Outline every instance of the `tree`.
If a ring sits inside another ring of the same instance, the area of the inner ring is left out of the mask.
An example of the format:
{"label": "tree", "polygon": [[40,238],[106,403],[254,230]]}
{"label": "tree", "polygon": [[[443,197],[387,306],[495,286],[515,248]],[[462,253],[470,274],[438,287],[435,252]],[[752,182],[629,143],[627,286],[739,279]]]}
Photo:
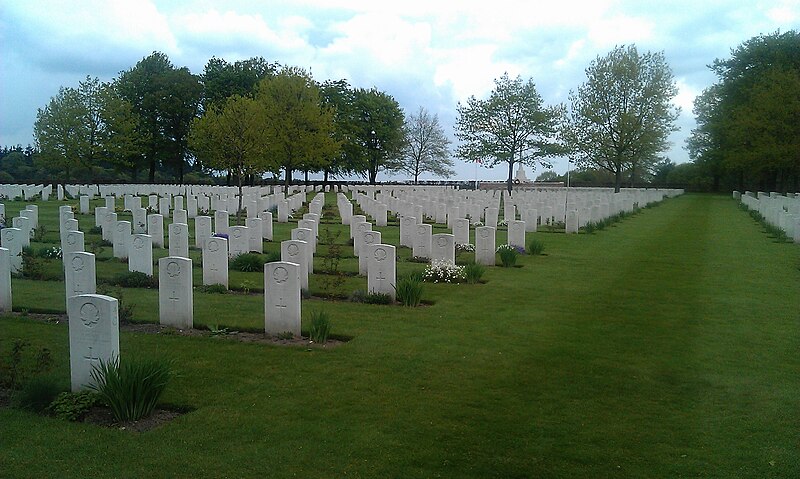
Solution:
{"label": "tree", "polygon": [[449,148],[450,141],[445,135],[444,130],[439,122],[438,115],[431,115],[424,107],[420,107],[416,114],[411,113],[405,121],[404,127],[406,139],[398,169],[413,176],[414,184],[418,183],[419,175],[424,172],[430,172],[437,176],[448,177],[454,174],[452,160],[449,156]]}
{"label": "tree", "polygon": [[543,172],[537,177],[535,181],[541,182],[559,181],[559,176],[556,172],[551,170],[548,170]]}
{"label": "tree", "polygon": [[262,80],[257,89],[256,100],[263,106],[265,113],[265,122],[263,126],[268,139],[266,154],[285,171],[285,185],[290,186],[293,170],[317,171],[324,169],[325,165],[337,152],[339,145],[333,138],[333,109],[323,107],[318,86],[313,81],[303,70],[296,68],[285,68],[276,76]]}
{"label": "tree", "polygon": [[256,86],[262,79],[273,76],[277,73],[279,65],[275,63],[270,63],[261,57],[255,57],[230,63],[223,59],[212,57],[207,63],[201,76],[202,83],[204,87],[203,104],[204,111],[213,105],[222,105],[231,95],[252,96]]}
{"label": "tree", "polygon": [[206,164],[216,169],[233,171],[238,180],[239,196],[239,207],[237,213],[237,224],[240,224],[239,213],[242,209],[242,195],[243,177],[249,174],[257,174],[276,169],[276,165],[267,161],[267,153],[268,137],[265,129],[266,115],[263,105],[251,98],[234,95],[228,98],[222,106],[213,106],[201,117],[193,120],[188,140],[192,152]]}
{"label": "tree", "polygon": [[550,168],[547,158],[561,154],[563,149],[557,138],[558,126],[562,113],[561,106],[546,107],[532,80],[524,81],[520,76],[511,80],[506,72],[500,79],[495,79],[495,87],[486,100],[480,100],[471,95],[466,104],[459,103],[457,107],[456,137],[461,143],[457,149],[456,156],[468,162],[478,162],[485,167],[491,167],[505,162],[508,167],[507,187],[510,194],[512,189],[515,162],[535,168],[537,164]]}
{"label": "tree", "polygon": [[34,137],[40,153],[38,161],[50,170],[63,173],[65,182],[69,181],[77,168],[94,166],[99,162],[124,165],[138,148],[139,139],[135,131],[137,123],[130,104],[122,100],[110,84],[100,82],[97,78],[86,77],[76,88],[61,88],[44,109],[39,109],[34,127]]}
{"label": "tree", "polygon": [[674,125],[680,111],[670,103],[677,93],[677,88],[663,52],[640,54],[634,45],[617,47],[605,56],[596,58],[586,70],[587,81],[575,91],[570,93],[570,109],[563,128],[563,134],[571,154],[579,166],[602,168],[614,174],[615,191],[619,191],[624,173],[628,172],[632,183],[636,179],[636,174],[647,168],[658,159],[658,154],[667,148],[669,134],[678,128]]}
{"label": "tree", "polygon": [[357,134],[359,116],[357,112],[355,103],[356,93],[345,80],[328,80],[320,85],[320,93],[323,106],[332,110],[334,127],[332,134],[335,141],[339,143],[340,147],[324,166],[324,181],[327,182],[329,176],[347,175],[357,173],[365,162],[364,149],[360,143]]}
{"label": "tree", "polygon": [[384,170],[396,170],[402,153],[402,149],[405,142],[403,127],[404,116],[399,104],[391,95],[373,88],[368,90],[359,88],[354,91],[352,118],[353,122],[351,134],[358,149],[356,161],[356,172],[368,179],[371,184],[375,184],[379,171]]}
{"label": "tree", "polygon": [[187,151],[187,138],[190,123],[198,114],[202,91],[202,86],[197,76],[191,74],[187,68],[176,68],[164,53],[155,52],[140,61],[131,69],[121,73],[116,83],[117,88],[123,98],[129,101],[139,118],[138,131],[144,142],[142,158],[145,167],[149,168],[149,182],[154,182],[157,167],[172,165],[177,174],[178,181],[182,183]]}
{"label": "tree", "polygon": [[791,187],[797,189],[800,182],[800,115],[800,101],[797,94],[800,83],[800,33],[793,31],[753,37],[732,50],[731,58],[713,61],[711,68],[720,79],[695,100],[694,111],[698,124],[687,141],[686,147],[691,157],[714,177],[715,186],[719,185],[719,178],[726,173],[738,176],[739,187],[744,189],[746,180],[759,179],[758,188],[787,190]]}

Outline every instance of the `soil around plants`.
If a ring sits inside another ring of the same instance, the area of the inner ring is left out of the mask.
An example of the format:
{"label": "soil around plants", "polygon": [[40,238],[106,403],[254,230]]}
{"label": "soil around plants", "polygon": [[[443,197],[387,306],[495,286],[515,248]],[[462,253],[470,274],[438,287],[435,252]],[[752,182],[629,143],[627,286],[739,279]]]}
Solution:
{"label": "soil around plants", "polygon": [[[170,422],[184,414],[192,411],[192,408],[184,407],[166,406],[156,407],[150,415],[137,421],[131,421],[121,422],[116,420],[113,415],[111,408],[104,405],[94,405],[86,413],[82,415],[78,422],[114,429],[125,430],[139,433],[148,431]],[[11,407],[12,390],[4,387],[0,387],[0,409]],[[49,415],[43,412],[42,415]]]}
{"label": "soil around plants", "polygon": [[114,429],[131,431],[139,433],[148,431],[170,422],[186,412],[174,409],[166,408],[157,408],[148,416],[135,421],[120,422],[115,419],[110,408],[105,406],[93,406],[83,417],[81,422]]}
{"label": "soil around plants", "polygon": [[[304,347],[310,349],[331,349],[346,343],[351,338],[341,337],[329,337],[325,343],[317,343],[306,337],[285,337],[271,336],[262,332],[242,331],[225,328],[216,330],[202,329],[182,329],[151,323],[138,323],[120,322],[120,332],[132,332],[146,334],[154,334],[199,337],[212,337],[216,339],[238,341],[244,343],[252,343],[285,346]],[[63,314],[19,313],[10,313],[11,315],[27,319],[54,324],[67,324],[68,320],[67,315]]]}

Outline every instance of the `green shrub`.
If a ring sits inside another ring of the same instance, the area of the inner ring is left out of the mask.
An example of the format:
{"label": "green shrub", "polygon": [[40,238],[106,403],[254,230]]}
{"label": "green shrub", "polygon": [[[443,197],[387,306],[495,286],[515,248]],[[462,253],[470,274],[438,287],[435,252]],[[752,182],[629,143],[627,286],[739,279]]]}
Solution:
{"label": "green shrub", "polygon": [[367,294],[366,290],[362,290],[361,289],[353,291],[349,297],[349,301],[359,303],[364,303]]}
{"label": "green shrub", "polygon": [[93,381],[89,388],[98,392],[101,401],[110,407],[115,418],[119,421],[135,421],[147,416],[152,412],[165,389],[172,375],[171,363],[163,360],[147,359],[128,359],[121,361],[117,358],[107,362],[101,360],[99,365],[94,365],[91,374]]}
{"label": "green shrub", "polygon": [[423,290],[423,283],[419,278],[412,276],[407,276],[398,280],[395,287],[397,301],[404,306],[409,306],[414,307],[419,306],[422,298]]}
{"label": "green shrub", "polygon": [[325,343],[330,335],[331,325],[327,312],[323,311],[313,311],[311,314],[311,323],[309,332],[309,336],[312,341],[318,343]]}
{"label": "green shrub", "polygon": [[38,280],[44,280],[44,276],[43,260],[36,257],[36,252],[30,247],[24,247],[21,252],[22,260],[22,267],[21,272],[23,277],[27,279]]}
{"label": "green shrub", "polygon": [[149,276],[143,272],[133,271],[127,271],[119,274],[112,279],[112,284],[127,288],[158,288],[158,281],[155,275]]}
{"label": "green shrub", "polygon": [[246,253],[238,256],[232,261],[230,265],[231,269],[244,272],[255,272],[262,271],[265,263],[265,258],[261,255],[253,253]]}
{"label": "green shrub", "polygon": [[89,234],[95,234],[99,235],[102,234],[102,228],[99,226],[92,226],[88,231]]}
{"label": "green shrub", "polygon": [[350,301],[354,302],[370,304],[391,304],[392,300],[390,294],[380,293],[370,293],[365,290],[357,290],[352,293],[350,297]]}
{"label": "green shrub", "polygon": [[590,221],[584,226],[584,229],[585,233],[590,234],[591,234],[594,232],[595,228],[595,223]]}
{"label": "green shrub", "polygon": [[528,253],[532,255],[541,255],[544,249],[544,245],[543,242],[535,238],[528,243]]}
{"label": "green shrub", "polygon": [[57,418],[72,421],[77,421],[98,402],[99,396],[94,391],[80,391],[78,392],[63,392],[57,395],[47,408],[47,412]]}
{"label": "green shrub", "polygon": [[45,410],[57,395],[63,390],[52,376],[36,376],[22,384],[22,386],[12,397],[12,406],[19,409],[24,409],[39,413]]}
{"label": "green shrub", "polygon": [[516,264],[518,253],[515,248],[511,246],[506,244],[501,246],[497,248],[497,253],[499,254],[502,266],[505,267],[512,267]]}
{"label": "green shrub", "polygon": [[392,298],[390,294],[384,293],[368,293],[363,301],[368,304],[379,304],[384,305],[392,303]]}
{"label": "green shrub", "polygon": [[480,282],[484,273],[485,273],[486,269],[482,264],[472,263],[464,266],[464,271],[465,281],[470,284],[475,284]]}

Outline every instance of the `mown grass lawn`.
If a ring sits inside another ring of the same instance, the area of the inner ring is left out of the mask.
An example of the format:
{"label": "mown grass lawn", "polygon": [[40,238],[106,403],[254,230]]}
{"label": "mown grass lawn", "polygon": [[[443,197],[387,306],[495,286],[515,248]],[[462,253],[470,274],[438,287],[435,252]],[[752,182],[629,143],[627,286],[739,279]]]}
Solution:
{"label": "mown grass lawn", "polygon": [[[727,197],[688,195],[667,201],[593,235],[535,234],[545,243],[545,255],[520,257],[521,268],[490,268],[482,285],[426,285],[425,297],[436,304],[415,309],[313,299],[303,303],[304,310],[327,309],[337,334],[354,337],[348,344],[327,351],[239,343],[222,339],[122,333],[121,354],[174,358],[180,375],[168,386],[164,401],[197,409],[160,428],[140,434],[51,419],[12,409],[0,409],[0,477],[519,477],[800,477],[800,247],[770,238]],[[263,325],[263,298],[259,295],[218,295],[195,293],[195,324],[255,328]],[[67,326],[0,317],[0,344],[5,350],[13,337],[52,349],[58,374],[69,382]],[[62,283],[14,280],[15,308],[56,308],[64,303]],[[157,293],[151,290],[125,290],[125,299],[135,304],[136,320],[157,321]],[[56,202],[40,206],[41,217],[54,221]],[[421,267],[417,263],[400,262],[401,272]]]}

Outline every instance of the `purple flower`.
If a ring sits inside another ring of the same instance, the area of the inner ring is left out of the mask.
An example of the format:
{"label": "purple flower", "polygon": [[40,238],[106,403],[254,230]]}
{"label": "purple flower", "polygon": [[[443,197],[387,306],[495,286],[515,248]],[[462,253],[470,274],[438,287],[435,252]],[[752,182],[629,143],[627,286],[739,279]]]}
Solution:
{"label": "purple flower", "polygon": [[228,234],[222,233],[214,233],[212,236],[214,237],[223,238],[227,240],[229,238]]}

